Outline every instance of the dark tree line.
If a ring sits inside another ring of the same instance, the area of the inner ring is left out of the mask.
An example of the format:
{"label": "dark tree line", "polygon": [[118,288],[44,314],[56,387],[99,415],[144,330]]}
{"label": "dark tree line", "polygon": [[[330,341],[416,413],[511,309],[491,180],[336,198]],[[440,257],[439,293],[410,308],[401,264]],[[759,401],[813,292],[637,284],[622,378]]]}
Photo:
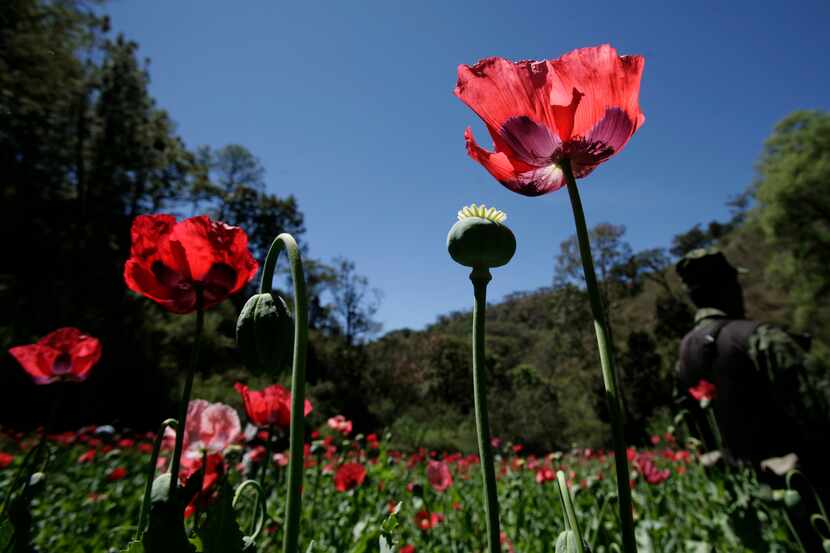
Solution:
{"label": "dark tree line", "polygon": [[[135,215],[165,211],[183,217],[204,213],[247,230],[253,255],[261,261],[276,234],[289,231],[303,243],[304,218],[293,195],[268,193],[264,168],[257,157],[240,144],[189,149],[177,133],[172,118],[149,94],[149,61],[140,59],[137,43],[109,33],[109,19],[99,13],[98,3],[79,0],[9,0],[0,6],[0,226],[6,251],[0,262],[0,343],[4,352],[11,345],[30,343],[59,326],[76,326],[100,338],[105,346],[102,361],[83,386],[66,386],[65,425],[113,421],[131,425],[155,424],[176,394],[178,366],[188,353],[192,323],[189,317],[168,315],[147,301],[127,293],[122,276],[130,245],[130,226]],[[372,317],[378,305],[365,296],[369,284],[348,260],[338,259],[334,266],[308,260],[313,324],[323,336],[346,336],[345,349],[355,348],[377,328]],[[0,360],[0,423],[27,424],[42,422],[57,391],[52,387],[35,387],[5,352]],[[244,294],[208,313],[207,327],[215,332],[205,345],[211,363],[206,373],[239,366],[232,340],[235,315],[245,298]],[[344,312],[341,298],[348,297],[349,308]]]}

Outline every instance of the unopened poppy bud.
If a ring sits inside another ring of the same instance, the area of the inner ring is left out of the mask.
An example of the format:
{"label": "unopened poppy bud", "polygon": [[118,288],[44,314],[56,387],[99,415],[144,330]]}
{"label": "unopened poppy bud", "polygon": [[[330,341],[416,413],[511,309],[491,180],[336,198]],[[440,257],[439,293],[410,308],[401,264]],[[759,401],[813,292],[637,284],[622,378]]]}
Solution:
{"label": "unopened poppy bud", "polygon": [[462,208],[458,213],[458,220],[449,231],[447,242],[448,251],[453,259],[461,265],[477,268],[489,268],[502,266],[508,263],[516,251],[516,239],[511,230],[502,223],[506,220],[506,215],[501,211],[481,205],[472,204],[471,206]]}
{"label": "unopened poppy bud", "polygon": [[823,549],[826,553],[830,553],[830,539],[824,539],[822,542]]}
{"label": "unopened poppy bud", "polygon": [[784,502],[788,507],[792,507],[799,503],[800,499],[800,495],[797,491],[788,489],[784,494]]}
{"label": "unopened poppy bud", "polygon": [[237,320],[236,333],[237,344],[241,352],[245,365],[254,372],[280,370],[287,365],[293,350],[294,324],[285,301],[275,292],[255,294],[246,302]]}

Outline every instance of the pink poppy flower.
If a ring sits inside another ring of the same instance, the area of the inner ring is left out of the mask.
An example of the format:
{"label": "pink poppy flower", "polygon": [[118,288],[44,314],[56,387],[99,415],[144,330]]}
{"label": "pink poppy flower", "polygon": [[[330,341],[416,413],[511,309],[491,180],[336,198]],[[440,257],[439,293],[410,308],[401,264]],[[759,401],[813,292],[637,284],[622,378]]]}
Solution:
{"label": "pink poppy flower", "polygon": [[429,460],[426,470],[427,479],[432,487],[436,492],[442,493],[448,489],[453,483],[453,479],[448,464],[443,461],[439,461]]}
{"label": "pink poppy flower", "polygon": [[512,191],[529,196],[536,196],[557,190],[566,183],[559,162],[569,158],[575,178],[587,176],[600,164],[621,150],[636,130],[643,125],[645,118],[640,110],[638,100],[644,58],[640,56],[620,56],[609,44],[572,51],[555,60],[513,62],[497,57],[486,58],[472,66],[459,65],[455,95],[471,108],[485,123],[494,143],[495,151],[484,150],[475,142],[470,127],[465,132],[468,154],[486,168],[499,182]]}

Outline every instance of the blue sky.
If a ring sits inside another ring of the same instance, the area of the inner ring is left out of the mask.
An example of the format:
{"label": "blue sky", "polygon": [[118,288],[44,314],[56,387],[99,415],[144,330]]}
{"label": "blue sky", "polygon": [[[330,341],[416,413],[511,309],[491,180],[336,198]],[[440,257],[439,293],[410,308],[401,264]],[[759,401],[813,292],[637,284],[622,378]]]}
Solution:
{"label": "blue sky", "polygon": [[470,308],[473,299],[467,270],[448,258],[445,238],[459,208],[475,201],[503,209],[519,243],[516,256],[508,266],[495,270],[488,297],[495,302],[505,294],[550,285],[558,244],[574,232],[566,190],[531,199],[507,191],[465,154],[463,132],[471,124],[482,145],[491,145],[476,115],[453,96],[457,65],[493,55],[514,59],[555,58],[572,49],[609,42],[621,53],[642,54],[647,58],[639,102],[648,119],[624,150],[579,183],[589,226],[603,221],[627,225],[627,238],[635,249],[669,245],[672,236],[698,223],[729,216],[725,203],[750,185],[763,140],[781,118],[796,109],[827,109],[830,104],[829,2],[517,2],[377,1],[328,2],[115,0],[106,6],[115,30],[140,43],[140,56],[150,58],[151,92],[178,124],[178,131],[189,146],[242,143],[263,161],[270,193],[295,195],[305,216],[311,256],[327,261],[344,254],[385,294],[378,317],[386,330],[423,327],[444,312]]}

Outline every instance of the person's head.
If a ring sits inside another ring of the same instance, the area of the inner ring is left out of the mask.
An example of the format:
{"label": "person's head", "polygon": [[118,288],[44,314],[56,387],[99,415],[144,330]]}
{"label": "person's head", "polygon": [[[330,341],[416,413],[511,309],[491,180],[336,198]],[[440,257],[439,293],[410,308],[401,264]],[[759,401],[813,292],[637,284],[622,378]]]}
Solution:
{"label": "person's head", "polygon": [[715,308],[723,311],[731,317],[740,318],[744,316],[743,292],[737,277],[739,271],[729,263],[724,254],[715,248],[693,250],[679,260],[675,267],[678,274],[682,280],[693,303],[699,308]]}

